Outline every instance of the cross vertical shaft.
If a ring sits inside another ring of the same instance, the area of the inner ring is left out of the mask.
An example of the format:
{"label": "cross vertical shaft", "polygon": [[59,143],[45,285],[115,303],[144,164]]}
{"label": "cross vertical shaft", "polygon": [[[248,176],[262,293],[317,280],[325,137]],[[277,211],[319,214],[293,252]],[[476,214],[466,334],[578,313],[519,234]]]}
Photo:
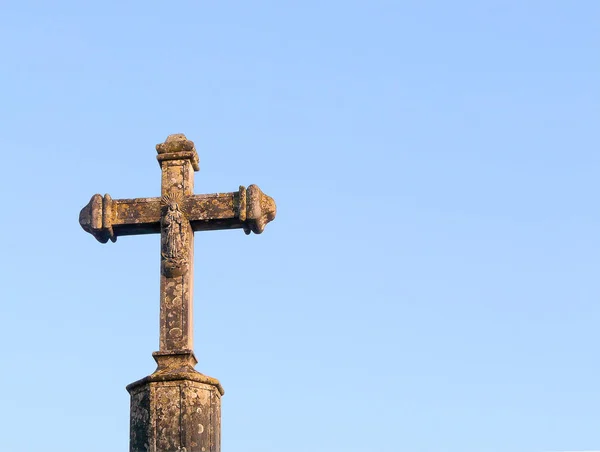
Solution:
{"label": "cross vertical shaft", "polygon": [[[190,223],[181,209],[180,203],[188,197],[193,195],[194,185],[194,171],[198,170],[198,157],[192,142],[185,139],[184,135],[171,135],[164,143],[157,145],[158,157],[161,167],[161,193],[162,197],[161,240],[160,314],[160,329],[159,352],[191,352],[193,348],[193,267],[194,235]],[[180,244],[175,244],[178,240]]]}

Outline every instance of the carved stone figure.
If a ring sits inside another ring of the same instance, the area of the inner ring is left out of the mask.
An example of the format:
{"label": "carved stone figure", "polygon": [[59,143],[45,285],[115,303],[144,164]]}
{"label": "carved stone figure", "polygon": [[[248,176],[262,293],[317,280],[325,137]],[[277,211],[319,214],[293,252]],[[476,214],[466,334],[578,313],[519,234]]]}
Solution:
{"label": "carved stone figure", "polygon": [[163,261],[163,270],[165,276],[172,277],[180,276],[187,268],[187,254],[186,239],[189,223],[179,206],[179,197],[174,194],[167,194],[160,200],[163,207],[163,213],[161,219],[161,227],[164,233],[162,235],[162,249],[161,253]]}

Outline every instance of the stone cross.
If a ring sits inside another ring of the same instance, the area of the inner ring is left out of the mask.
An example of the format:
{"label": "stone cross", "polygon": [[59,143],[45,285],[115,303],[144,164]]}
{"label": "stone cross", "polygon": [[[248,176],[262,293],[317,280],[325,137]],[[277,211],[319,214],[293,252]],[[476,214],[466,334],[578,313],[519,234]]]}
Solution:
{"label": "stone cross", "polygon": [[157,157],[162,171],[161,198],[112,199],[109,195],[94,195],[87,206],[82,209],[79,220],[82,227],[103,244],[120,236],[156,233],[161,234],[160,253],[161,264],[160,289],[160,330],[159,351],[152,353],[159,367],[153,374],[128,386],[131,398],[130,452],[164,452],[177,451],[220,452],[220,400],[223,390],[218,380],[199,373],[193,368],[197,363],[193,350],[193,327],[192,316],[194,231],[242,228],[248,235],[251,231],[260,235],[267,223],[275,219],[276,209],[274,201],[256,186],[240,187],[237,192],[197,195],[193,194],[194,172],[199,170],[198,156],[194,144],[182,134],[168,136],[166,142],[156,145]]}

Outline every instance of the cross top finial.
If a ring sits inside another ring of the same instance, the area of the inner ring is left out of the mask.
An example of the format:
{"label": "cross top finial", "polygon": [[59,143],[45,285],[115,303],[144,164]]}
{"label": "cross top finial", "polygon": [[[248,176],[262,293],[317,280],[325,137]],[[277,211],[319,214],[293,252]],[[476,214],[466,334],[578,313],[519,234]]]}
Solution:
{"label": "cross top finial", "polygon": [[172,152],[179,150],[192,150],[194,147],[194,143],[190,140],[188,140],[185,134],[180,133],[178,134],[172,134],[168,136],[164,143],[157,144],[156,148],[159,153]]}
{"label": "cross top finial", "polygon": [[166,142],[179,141],[187,141],[185,134],[181,133],[177,133],[175,134],[171,134],[167,137]]}
{"label": "cross top finial", "polygon": [[173,134],[168,136],[164,143],[157,144],[156,149],[158,154],[157,158],[162,167],[162,162],[170,160],[183,160],[188,159],[191,161],[194,171],[199,171],[199,159],[193,141],[187,139],[184,134]]}

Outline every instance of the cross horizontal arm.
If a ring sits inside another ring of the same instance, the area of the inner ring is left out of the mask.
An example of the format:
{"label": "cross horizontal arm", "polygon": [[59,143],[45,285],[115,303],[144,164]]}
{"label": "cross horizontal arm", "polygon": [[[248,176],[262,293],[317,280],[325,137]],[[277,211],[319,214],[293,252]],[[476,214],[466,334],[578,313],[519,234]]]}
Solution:
{"label": "cross horizontal arm", "polygon": [[[266,224],[275,218],[276,208],[273,199],[266,195],[254,184],[245,189],[242,185],[238,192],[196,195],[185,197],[181,202],[181,209],[195,231],[243,228],[246,233],[253,232],[259,234],[263,231]],[[160,223],[163,205],[161,198],[112,199],[109,195],[102,196],[98,194],[93,196],[87,206],[82,209],[79,220],[82,228],[93,235],[98,241],[105,243],[109,240],[114,242],[118,236],[160,233],[161,229]]]}

